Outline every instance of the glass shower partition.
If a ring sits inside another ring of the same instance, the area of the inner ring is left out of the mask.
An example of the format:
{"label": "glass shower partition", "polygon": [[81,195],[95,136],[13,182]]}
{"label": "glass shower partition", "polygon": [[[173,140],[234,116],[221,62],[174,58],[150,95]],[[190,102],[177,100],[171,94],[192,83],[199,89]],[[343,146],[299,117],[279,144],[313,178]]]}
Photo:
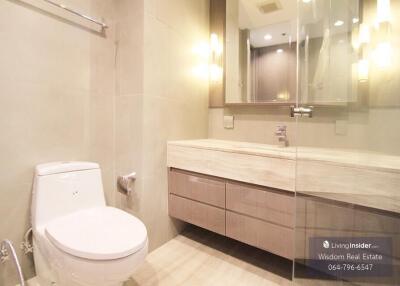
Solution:
{"label": "glass shower partition", "polygon": [[296,285],[400,285],[400,87],[400,1],[380,0],[298,0],[298,78],[297,107],[313,107],[312,117],[297,117],[296,215],[296,227],[294,281]]}

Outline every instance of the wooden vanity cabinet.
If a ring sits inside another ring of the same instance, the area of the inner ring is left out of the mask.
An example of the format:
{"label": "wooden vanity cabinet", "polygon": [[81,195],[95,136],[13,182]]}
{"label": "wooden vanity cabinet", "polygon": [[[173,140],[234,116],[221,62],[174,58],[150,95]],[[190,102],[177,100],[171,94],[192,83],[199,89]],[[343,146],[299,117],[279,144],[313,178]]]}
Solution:
{"label": "wooden vanity cabinet", "polygon": [[294,231],[293,229],[284,227],[251,217],[243,215],[227,210],[226,213],[226,236],[275,254],[292,260],[294,257],[293,245]]}
{"label": "wooden vanity cabinet", "polygon": [[225,210],[195,201],[177,196],[169,193],[169,214],[173,217],[187,222],[212,231],[225,236]]}
{"label": "wooden vanity cabinet", "polygon": [[169,171],[169,214],[173,217],[190,223],[215,232],[225,236],[225,181],[221,179],[203,175],[191,173],[183,170],[173,169]]}
{"label": "wooden vanity cabinet", "polygon": [[172,168],[169,171],[169,214],[173,217],[229,237],[289,259],[293,259],[294,219],[294,193],[273,189],[190,172]]}
{"label": "wooden vanity cabinet", "polygon": [[226,209],[256,218],[286,227],[293,228],[294,226],[294,213],[295,207],[294,194],[289,192],[281,191],[265,187],[255,186],[247,184],[235,182],[226,182]]}
{"label": "wooden vanity cabinet", "polygon": [[217,207],[221,208],[225,208],[225,180],[209,176],[198,174],[193,173],[181,170],[174,169],[169,171],[169,192],[175,195],[207,204]]}
{"label": "wooden vanity cabinet", "polygon": [[293,259],[294,220],[295,202],[294,194],[287,192],[264,187],[235,182],[226,182],[226,235],[230,237],[289,259]]}

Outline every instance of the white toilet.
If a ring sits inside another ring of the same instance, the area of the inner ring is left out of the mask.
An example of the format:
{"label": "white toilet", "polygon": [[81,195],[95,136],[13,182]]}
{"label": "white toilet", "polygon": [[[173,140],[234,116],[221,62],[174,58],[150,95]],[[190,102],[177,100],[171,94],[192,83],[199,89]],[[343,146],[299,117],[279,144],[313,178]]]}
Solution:
{"label": "white toilet", "polygon": [[121,210],[106,206],[101,178],[101,171],[98,164],[86,162],[58,162],[37,165],[34,180],[32,203],[32,217],[34,252],[34,259],[37,277],[41,285],[80,286],[114,286],[121,285],[131,276],[147,255],[148,243],[146,227],[139,219]]}

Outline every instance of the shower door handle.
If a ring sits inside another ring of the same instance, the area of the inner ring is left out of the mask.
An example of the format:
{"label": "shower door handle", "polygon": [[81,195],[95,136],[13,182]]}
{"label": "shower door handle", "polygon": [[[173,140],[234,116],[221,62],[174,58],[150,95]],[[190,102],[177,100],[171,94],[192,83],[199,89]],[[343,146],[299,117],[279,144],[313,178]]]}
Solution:
{"label": "shower door handle", "polygon": [[300,107],[290,106],[290,116],[293,117],[305,117],[312,118],[313,116],[313,106],[304,107]]}

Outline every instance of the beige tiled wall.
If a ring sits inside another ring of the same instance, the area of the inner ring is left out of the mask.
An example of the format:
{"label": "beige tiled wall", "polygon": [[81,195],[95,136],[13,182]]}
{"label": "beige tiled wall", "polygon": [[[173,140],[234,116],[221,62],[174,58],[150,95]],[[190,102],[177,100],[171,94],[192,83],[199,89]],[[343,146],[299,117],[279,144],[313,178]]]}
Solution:
{"label": "beige tiled wall", "polygon": [[[400,115],[400,109],[395,107],[391,108],[379,108],[361,109],[357,111],[351,111],[344,107],[314,107],[314,117],[310,119],[300,119],[297,128],[295,119],[289,117],[289,107],[242,107],[209,109],[209,138],[253,142],[269,144],[279,144],[274,134],[277,125],[287,125],[287,133],[290,145],[309,146],[325,148],[345,148],[358,149],[397,155],[400,155],[398,144],[400,137],[396,120]],[[223,114],[233,114],[235,118],[235,129],[223,129]]]}
{"label": "beige tiled wall", "polygon": [[130,198],[116,193],[117,205],[123,208],[130,208],[136,210],[138,206],[138,201],[142,183],[142,136],[143,114],[143,58],[144,0],[119,0],[115,2],[116,6],[116,22],[117,46],[116,69],[117,77],[116,84],[115,129],[115,142],[116,146],[115,161],[116,175],[122,175],[134,171],[138,174],[134,185],[135,191]]}
{"label": "beige tiled wall", "polygon": [[[33,276],[33,268],[31,256],[26,256],[18,249],[24,233],[30,226],[30,208],[33,173],[35,164],[60,160],[91,160],[99,162],[102,167],[107,198],[109,203],[113,204],[113,136],[114,66],[114,53],[113,0],[69,0],[68,5],[91,15],[105,18],[111,27],[104,37],[93,30],[97,27],[39,1],[26,1],[0,1],[0,34],[2,46],[0,56],[0,186],[0,240],[7,238],[12,240],[20,258],[26,278]],[[17,285],[16,277],[11,262],[0,266],[0,286]]]}
{"label": "beige tiled wall", "polygon": [[[35,164],[59,160],[91,160],[101,164],[106,197],[109,204],[119,206],[143,219],[149,231],[150,247],[154,249],[174,236],[180,225],[170,220],[167,211],[166,140],[203,138],[207,137],[208,89],[206,82],[192,76],[191,71],[196,61],[192,54],[193,46],[199,42],[208,40],[208,0],[195,1],[91,0],[69,0],[67,5],[99,18],[104,17],[110,27],[105,36],[95,32],[96,26],[38,1],[0,1],[0,35],[2,42],[0,57],[0,175],[0,239],[7,238],[12,240],[18,250],[24,233],[30,224],[29,216],[33,173]],[[132,171],[136,171],[138,175],[132,196],[126,197],[115,192],[115,176]],[[16,285],[16,277],[10,264],[0,268],[0,286]],[[34,274],[31,256],[27,257],[17,250],[27,279]]]}
{"label": "beige tiled wall", "polygon": [[[194,44],[208,39],[209,0],[193,1],[176,0],[170,1],[144,1],[144,12],[128,19],[131,23],[127,27],[142,25],[144,34],[140,34],[141,29],[131,30],[120,27],[124,31],[119,41],[119,51],[121,64],[116,71],[123,73],[126,80],[118,78],[120,90],[117,99],[116,125],[117,137],[117,173],[138,172],[138,177],[134,184],[134,193],[129,197],[118,195],[119,205],[124,209],[133,213],[142,219],[148,228],[150,245],[151,250],[159,246],[174,236],[181,227],[179,223],[170,220],[167,210],[167,189],[166,144],[167,140],[207,138],[208,97],[208,84],[192,76],[191,71],[196,62],[192,52]],[[142,39],[142,45],[133,44],[133,39]],[[131,61],[131,66],[122,67],[124,61]],[[131,7],[129,11],[141,9]],[[134,87],[135,83],[143,85]],[[120,1],[128,5],[128,1]],[[137,57],[138,53],[143,57]]]}
{"label": "beige tiled wall", "polygon": [[[288,126],[288,135],[289,143],[293,145],[295,138],[295,121],[288,116],[289,113],[285,107],[273,107],[269,108],[263,107],[237,107],[235,108],[213,108],[209,110],[209,138],[228,140],[239,141],[252,142],[270,144],[277,144],[278,142],[274,135],[276,125],[283,124]],[[223,115],[234,115],[234,129],[225,129],[223,125]]]}

